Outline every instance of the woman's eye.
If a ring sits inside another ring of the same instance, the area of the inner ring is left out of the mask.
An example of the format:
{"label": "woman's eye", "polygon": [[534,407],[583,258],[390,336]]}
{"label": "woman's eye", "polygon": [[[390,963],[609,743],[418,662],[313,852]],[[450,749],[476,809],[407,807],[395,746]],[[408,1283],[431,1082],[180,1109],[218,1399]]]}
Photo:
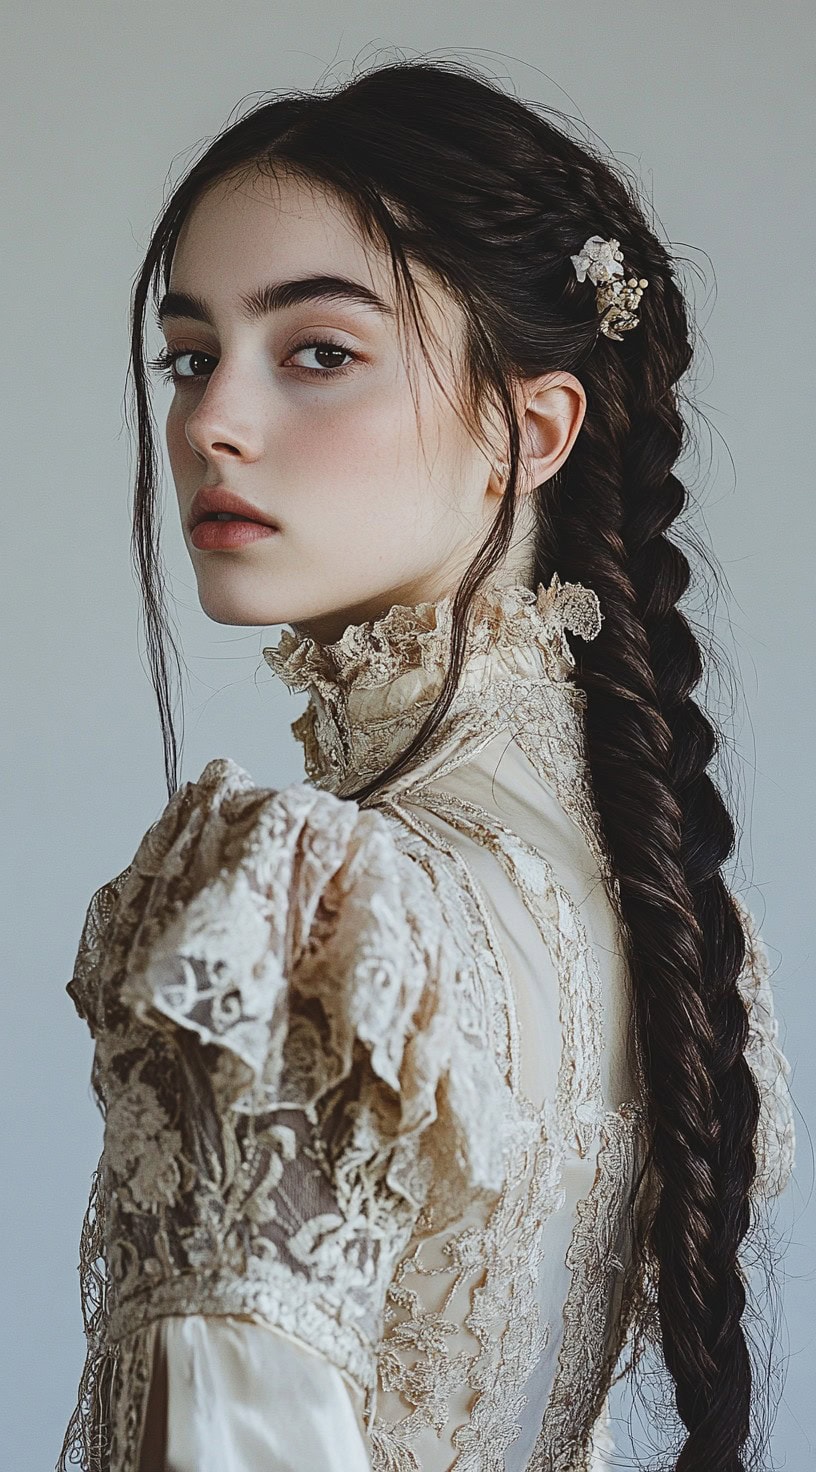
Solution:
{"label": "woman's eye", "polygon": [[[149,361],[148,366],[160,372],[164,380],[172,384],[193,381],[207,375],[198,370],[201,360],[208,359],[214,363],[212,356],[204,353],[200,350],[188,350],[180,349],[163,349],[156,358]],[[184,359],[190,359],[193,366],[190,372],[179,371],[179,363]]]}
{"label": "woman's eye", "polygon": [[[179,350],[169,355],[170,360],[177,373],[178,377],[193,379],[207,376],[200,368],[202,361],[208,359],[212,363],[215,359],[199,350]],[[185,372],[180,372],[178,368],[179,362],[185,359],[190,360],[190,366]]]}
{"label": "woman's eye", "polygon": [[342,364],[338,362],[339,357],[356,360],[356,356],[340,344],[329,340],[308,340],[298,345],[292,349],[290,356],[294,356],[300,353],[315,353],[319,367],[303,365],[307,372],[320,376],[333,376],[346,370],[350,364]]}

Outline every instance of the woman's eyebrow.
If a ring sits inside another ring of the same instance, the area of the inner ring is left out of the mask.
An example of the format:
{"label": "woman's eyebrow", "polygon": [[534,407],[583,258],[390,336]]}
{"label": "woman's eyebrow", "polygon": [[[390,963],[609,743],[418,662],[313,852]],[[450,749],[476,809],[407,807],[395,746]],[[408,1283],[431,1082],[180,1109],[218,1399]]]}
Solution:
{"label": "woman's eyebrow", "polygon": [[[248,321],[258,320],[277,310],[309,301],[348,301],[367,306],[387,316],[394,317],[394,309],[374,291],[362,283],[340,276],[315,275],[288,279],[277,283],[267,283],[246,294],[241,294],[239,302]],[[170,318],[187,318],[213,326],[213,315],[206,301],[197,294],[169,290],[162,298],[155,315],[160,327]]]}

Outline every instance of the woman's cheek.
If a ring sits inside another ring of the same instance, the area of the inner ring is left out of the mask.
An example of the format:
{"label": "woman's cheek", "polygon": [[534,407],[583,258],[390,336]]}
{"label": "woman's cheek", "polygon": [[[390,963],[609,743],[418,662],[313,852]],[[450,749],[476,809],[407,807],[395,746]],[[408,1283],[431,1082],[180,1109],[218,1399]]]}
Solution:
{"label": "woman's cheek", "polygon": [[168,411],[165,429],[165,436],[169,458],[174,474],[183,469],[184,465],[192,462],[195,457],[184,432],[184,418],[178,405],[175,401]]}

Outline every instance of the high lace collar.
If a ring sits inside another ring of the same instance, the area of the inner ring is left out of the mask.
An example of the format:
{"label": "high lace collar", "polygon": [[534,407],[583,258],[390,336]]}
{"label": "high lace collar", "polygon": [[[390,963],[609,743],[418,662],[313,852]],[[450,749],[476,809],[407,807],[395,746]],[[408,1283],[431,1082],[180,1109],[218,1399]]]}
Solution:
{"label": "high lace collar", "polygon": [[[454,593],[439,598],[411,606],[396,604],[378,618],[347,626],[338,642],[322,643],[288,625],[277,644],[262,649],[264,660],[292,691],[309,691],[309,706],[292,724],[292,732],[303,747],[308,779],[334,791],[357,786],[384,769],[407,744],[422,724],[443,683],[449,660]],[[556,571],[548,587],[539,582],[536,591],[519,582],[479,590],[474,598],[469,643],[459,687],[443,723],[448,742],[463,718],[479,710],[481,737],[487,721],[523,689],[567,681],[576,663],[566,638],[566,630],[589,641],[599,633],[603,616],[596,592],[580,583],[562,583]]]}

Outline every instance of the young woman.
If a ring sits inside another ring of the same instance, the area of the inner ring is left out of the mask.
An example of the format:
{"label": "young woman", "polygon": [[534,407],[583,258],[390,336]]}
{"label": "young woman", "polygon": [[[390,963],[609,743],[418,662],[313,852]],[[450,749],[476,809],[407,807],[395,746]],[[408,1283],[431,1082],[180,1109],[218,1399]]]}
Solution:
{"label": "young woman", "polygon": [[[688,560],[666,532],[687,501],[673,467],[685,438],[677,387],[692,358],[687,309],[669,256],[620,173],[537,111],[460,67],[404,62],[370,71],[328,95],[290,95],[258,106],[217,137],[175,190],[157,225],[133,295],[133,361],[140,444],[134,533],[164,734],[169,802],[126,868],[92,897],[69,991],[96,1040],[93,1077],[106,1134],[83,1231],[81,1271],[89,1355],[59,1464],[107,1472],[359,1472],[577,1472],[613,1464],[607,1398],[613,1380],[655,1352],[672,1386],[661,1429],[666,1469],[726,1472],[759,1465],[762,1385],[748,1354],[744,1254],[764,1200],[781,1191],[794,1163],[788,1063],[779,1049],[766,952],[750,912],[722,879],[736,827],[706,769],[719,745],[714,726],[691,696],[702,675],[701,649],[677,603],[691,580]],[[307,781],[265,790],[226,757],[179,787],[170,710],[163,583],[156,539],[157,466],[142,346],[150,290],[166,340],[157,367],[175,384],[165,436],[182,522],[204,612],[224,625],[290,625],[264,658],[309,704],[291,728],[304,747]]]}

